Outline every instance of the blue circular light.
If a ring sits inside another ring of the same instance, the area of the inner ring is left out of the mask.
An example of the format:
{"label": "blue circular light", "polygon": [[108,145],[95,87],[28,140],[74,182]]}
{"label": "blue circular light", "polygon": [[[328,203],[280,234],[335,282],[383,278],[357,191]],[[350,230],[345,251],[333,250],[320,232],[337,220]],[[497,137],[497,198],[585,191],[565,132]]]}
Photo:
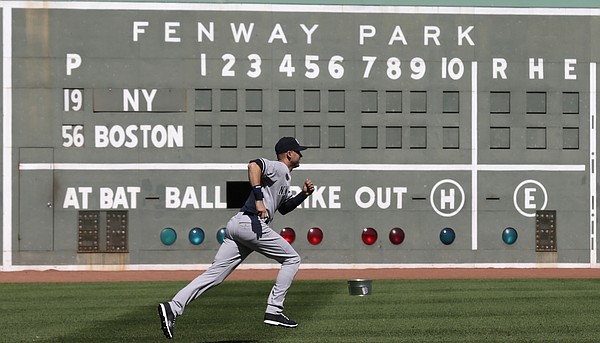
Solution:
{"label": "blue circular light", "polygon": [[195,227],[194,228],[190,230],[188,237],[191,244],[195,245],[199,245],[204,241],[205,235],[204,231],[201,228]]}
{"label": "blue circular light", "polygon": [[441,242],[445,245],[449,245],[452,244],[455,239],[455,233],[453,229],[451,228],[445,227],[440,233],[440,238]]}
{"label": "blue circular light", "polygon": [[175,230],[174,229],[170,227],[166,227],[161,231],[160,235],[160,239],[163,244],[167,245],[171,245],[175,242],[177,238],[177,234]]}
{"label": "blue circular light", "polygon": [[502,235],[502,239],[505,244],[510,245],[514,244],[517,240],[518,238],[518,234],[516,230],[512,227],[508,227],[503,230]]}
{"label": "blue circular light", "polygon": [[222,244],[224,240],[226,233],[226,228],[221,228],[217,233],[216,237],[219,244]]}

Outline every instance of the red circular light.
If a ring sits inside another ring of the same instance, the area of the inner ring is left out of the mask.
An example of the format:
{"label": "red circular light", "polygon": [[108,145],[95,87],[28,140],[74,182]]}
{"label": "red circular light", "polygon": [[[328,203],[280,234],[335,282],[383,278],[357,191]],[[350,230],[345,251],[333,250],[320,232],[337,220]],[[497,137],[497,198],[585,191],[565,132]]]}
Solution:
{"label": "red circular light", "polygon": [[323,238],[323,233],[321,229],[314,227],[308,231],[307,237],[310,244],[315,245],[320,244]]}
{"label": "red circular light", "polygon": [[291,228],[290,227],[286,227],[281,230],[280,234],[287,242],[291,244],[295,241],[296,235],[295,231]]}
{"label": "red circular light", "polygon": [[375,229],[368,227],[370,228],[364,228],[362,232],[362,240],[366,245],[370,245],[374,244],[377,240],[378,236],[377,232]]}
{"label": "red circular light", "polygon": [[400,228],[394,228],[390,231],[389,235],[389,239],[392,244],[397,245],[401,244],[404,240],[405,239],[405,235],[404,231]]}

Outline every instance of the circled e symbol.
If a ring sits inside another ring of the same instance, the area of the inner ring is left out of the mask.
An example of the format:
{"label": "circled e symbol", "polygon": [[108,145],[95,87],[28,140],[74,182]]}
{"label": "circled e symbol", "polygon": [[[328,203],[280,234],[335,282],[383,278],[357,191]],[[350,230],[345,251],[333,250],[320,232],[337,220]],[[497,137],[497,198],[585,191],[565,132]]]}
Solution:
{"label": "circled e symbol", "polygon": [[[538,203],[543,203],[538,210],[544,210],[547,204],[548,198],[547,192],[544,186],[538,181],[530,179],[522,182],[515,188],[513,199],[514,205],[517,211],[522,215],[526,217],[534,217],[538,208]],[[522,198],[523,209],[519,204],[518,198],[520,200],[519,194],[522,194]],[[541,190],[543,198],[540,202],[539,198],[536,195]],[[520,192],[523,187],[523,193]]]}

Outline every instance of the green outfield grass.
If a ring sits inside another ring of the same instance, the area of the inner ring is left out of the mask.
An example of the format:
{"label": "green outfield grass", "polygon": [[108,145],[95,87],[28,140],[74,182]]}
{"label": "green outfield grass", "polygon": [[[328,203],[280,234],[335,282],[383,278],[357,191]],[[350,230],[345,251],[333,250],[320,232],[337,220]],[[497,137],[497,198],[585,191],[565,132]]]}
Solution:
{"label": "green outfield grass", "polygon": [[[287,297],[286,313],[301,324],[297,329],[270,327],[261,323],[267,297],[272,281],[229,281],[208,292],[189,306],[185,315],[176,320],[175,341],[184,342],[500,342],[600,342],[600,280],[520,279],[516,280],[379,280],[373,281],[373,295],[365,297],[348,296],[346,281],[296,281]],[[156,312],[156,303],[170,298],[185,282],[125,282],[121,283],[58,283],[0,284],[0,342],[166,342],[161,330]]]}

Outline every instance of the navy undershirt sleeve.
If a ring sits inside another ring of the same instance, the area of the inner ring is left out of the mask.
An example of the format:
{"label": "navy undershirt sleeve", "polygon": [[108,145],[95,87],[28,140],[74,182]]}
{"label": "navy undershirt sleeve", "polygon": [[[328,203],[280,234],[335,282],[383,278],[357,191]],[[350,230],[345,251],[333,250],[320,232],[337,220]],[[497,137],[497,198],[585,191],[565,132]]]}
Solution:
{"label": "navy undershirt sleeve", "polygon": [[281,205],[278,210],[282,215],[284,215],[292,211],[293,210],[303,202],[308,196],[303,193],[305,192],[300,193],[281,204]]}

